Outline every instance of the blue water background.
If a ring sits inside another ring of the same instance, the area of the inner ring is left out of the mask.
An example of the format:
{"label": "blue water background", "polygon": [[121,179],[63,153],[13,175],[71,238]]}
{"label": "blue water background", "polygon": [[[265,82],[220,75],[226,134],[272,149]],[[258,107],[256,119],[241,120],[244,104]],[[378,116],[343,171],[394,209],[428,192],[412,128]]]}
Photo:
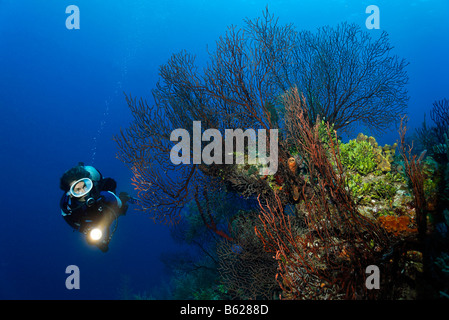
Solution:
{"label": "blue water background", "polygon": [[[117,149],[112,137],[131,122],[131,114],[124,100],[123,92],[151,99],[151,91],[158,78],[158,66],[166,62],[172,53],[186,50],[195,54],[200,65],[207,60],[207,49],[212,49],[217,38],[232,24],[241,26],[244,18],[259,17],[266,6],[280,18],[280,23],[294,23],[297,29],[313,30],[324,25],[334,25],[343,21],[354,22],[365,27],[365,7],[374,4],[380,8],[380,28],[388,32],[396,54],[408,60],[410,126],[419,126],[433,101],[449,97],[449,0],[353,1],[236,1],[230,0],[198,1],[152,1],[0,0],[0,289],[0,299],[118,299],[125,283],[134,293],[147,291],[167,281],[162,264],[159,259],[161,253],[178,250],[166,226],[155,224],[143,214],[131,209],[126,217],[120,219],[118,229],[106,254],[93,247],[88,246],[80,234],[73,232],[60,216],[59,201],[61,194],[59,179],[63,172],[80,161],[96,166],[106,176],[114,177],[118,183],[118,191],[133,191],[130,181],[131,174],[116,157]],[[65,268],[72,264],[77,265],[81,273],[80,290],[67,290]],[[67,30],[65,8],[73,4],[80,8],[80,30]],[[377,140],[382,144],[395,142],[397,138],[396,127]],[[370,30],[375,37],[380,30]]]}

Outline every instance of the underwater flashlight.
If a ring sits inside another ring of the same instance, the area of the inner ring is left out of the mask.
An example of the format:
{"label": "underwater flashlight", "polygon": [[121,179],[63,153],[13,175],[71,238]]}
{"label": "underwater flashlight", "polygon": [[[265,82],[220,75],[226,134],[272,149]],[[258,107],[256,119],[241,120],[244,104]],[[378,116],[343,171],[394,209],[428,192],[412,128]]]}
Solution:
{"label": "underwater flashlight", "polygon": [[89,235],[92,240],[97,241],[101,239],[103,234],[101,230],[99,228],[95,228],[90,231]]}

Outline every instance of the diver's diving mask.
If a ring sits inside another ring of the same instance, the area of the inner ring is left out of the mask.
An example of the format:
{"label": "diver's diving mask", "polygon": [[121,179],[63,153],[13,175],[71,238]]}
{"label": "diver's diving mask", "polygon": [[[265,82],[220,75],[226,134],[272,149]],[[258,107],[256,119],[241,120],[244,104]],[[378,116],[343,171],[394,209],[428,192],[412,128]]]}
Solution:
{"label": "diver's diving mask", "polygon": [[91,191],[93,187],[93,183],[91,179],[87,178],[82,178],[73,183],[70,189],[69,194],[76,198],[78,198],[82,197],[86,195]]}

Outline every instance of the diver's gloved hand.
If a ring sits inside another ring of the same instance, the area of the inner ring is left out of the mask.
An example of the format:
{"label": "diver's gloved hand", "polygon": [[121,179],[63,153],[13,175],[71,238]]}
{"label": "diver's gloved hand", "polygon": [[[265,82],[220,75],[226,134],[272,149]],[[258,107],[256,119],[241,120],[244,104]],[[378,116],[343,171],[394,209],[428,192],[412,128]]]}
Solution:
{"label": "diver's gloved hand", "polygon": [[131,199],[130,195],[126,192],[120,192],[119,197],[121,201],[125,203],[129,201]]}
{"label": "diver's gloved hand", "polygon": [[120,192],[119,197],[123,203],[131,202],[129,203],[135,203],[135,201],[138,200],[132,197],[126,192]]}

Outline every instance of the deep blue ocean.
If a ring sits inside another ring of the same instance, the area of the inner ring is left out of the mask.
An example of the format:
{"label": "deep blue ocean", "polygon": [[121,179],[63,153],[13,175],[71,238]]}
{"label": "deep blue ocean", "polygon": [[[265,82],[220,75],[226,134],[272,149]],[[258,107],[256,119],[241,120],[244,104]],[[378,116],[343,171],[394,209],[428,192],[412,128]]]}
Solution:
{"label": "deep blue ocean", "polygon": [[[266,6],[279,18],[280,23],[293,23],[297,29],[315,30],[324,25],[335,25],[344,21],[353,22],[365,28],[366,6],[377,5],[380,10],[380,30],[370,30],[374,38],[383,30],[388,32],[395,54],[408,61],[409,91],[408,113],[411,127],[420,126],[433,101],[449,97],[449,0],[399,0],[395,1],[365,0],[350,1],[338,0],[319,1],[309,0],[185,1],[129,0],[94,1],[64,0],[0,0],[0,246],[0,299],[120,299],[124,289],[137,293],[152,292],[154,298],[159,298],[153,289],[169,281],[160,254],[185,250],[174,242],[167,226],[155,223],[143,213],[130,208],[126,217],[121,217],[107,254],[88,245],[82,235],[72,230],[61,217],[59,203],[62,193],[59,187],[59,179],[66,170],[80,162],[97,167],[105,177],[114,177],[118,184],[118,191],[134,192],[131,182],[131,172],[116,157],[118,149],[112,138],[129,125],[133,118],[122,93],[152,99],[151,92],[158,80],[159,66],[167,61],[173,53],[185,50],[196,55],[198,64],[206,63],[209,50],[230,25],[242,25],[244,19],[261,16]],[[65,285],[68,265],[77,265],[80,271],[80,289],[68,290]],[[76,4],[80,13],[80,29],[68,29],[66,7]],[[378,138],[379,144],[394,143],[398,137],[396,127]]]}

